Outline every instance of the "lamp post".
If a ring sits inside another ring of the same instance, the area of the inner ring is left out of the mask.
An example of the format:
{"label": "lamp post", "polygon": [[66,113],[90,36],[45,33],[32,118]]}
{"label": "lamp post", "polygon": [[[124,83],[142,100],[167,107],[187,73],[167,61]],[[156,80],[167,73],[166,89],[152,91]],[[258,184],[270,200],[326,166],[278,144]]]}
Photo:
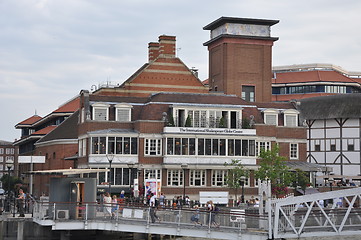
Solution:
{"label": "lamp post", "polygon": [[129,163],[127,164],[129,169],[130,169],[130,176],[129,183],[130,195],[129,195],[131,200],[132,196],[132,189],[133,173],[134,163]]}
{"label": "lamp post", "polygon": [[244,203],[245,202],[244,199],[245,201],[244,196],[244,186],[246,177],[245,176],[241,176],[240,179],[240,183],[242,188],[241,203]]}
{"label": "lamp post", "polygon": [[13,165],[13,160],[7,160],[6,162],[6,166],[8,170],[8,184],[7,199],[7,204],[8,210],[10,213],[11,206],[10,201],[11,203],[10,196],[10,171]]}
{"label": "lamp post", "polygon": [[111,196],[111,176],[112,178],[111,169],[112,171],[111,166],[112,162],[114,158],[114,154],[107,154],[106,156],[109,163],[109,175],[108,179],[109,187],[109,193]]}
{"label": "lamp post", "polygon": [[181,167],[183,171],[183,202],[182,200],[183,204],[182,205],[186,204],[185,203],[185,172],[188,167],[188,164],[182,164]]}

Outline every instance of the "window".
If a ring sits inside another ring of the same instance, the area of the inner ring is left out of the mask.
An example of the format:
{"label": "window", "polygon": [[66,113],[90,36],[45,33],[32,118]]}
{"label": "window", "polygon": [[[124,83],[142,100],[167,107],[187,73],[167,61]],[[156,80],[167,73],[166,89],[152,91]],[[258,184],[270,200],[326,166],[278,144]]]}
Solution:
{"label": "window", "polygon": [[2,156],[0,156],[0,162],[1,164],[4,160],[4,157]]}
{"label": "window", "polygon": [[227,175],[228,171],[226,170],[213,170],[212,173],[212,186],[218,186],[220,187],[225,186],[227,185],[226,181],[227,179]]}
{"label": "window", "polygon": [[167,173],[167,185],[170,186],[183,186],[184,182],[183,174],[183,170],[168,170]]}
{"label": "window", "polygon": [[350,151],[354,151],[354,140],[352,139],[348,139],[347,142],[348,146],[347,144],[347,150]]}
{"label": "window", "polygon": [[108,121],[108,117],[109,105],[107,104],[100,103],[96,103],[92,105],[93,114],[92,119],[96,121]]}
{"label": "window", "polygon": [[250,102],[254,102],[255,100],[255,87],[253,86],[242,86],[242,99]]}
{"label": "window", "polygon": [[4,149],[2,148],[0,148],[0,154],[4,154]]}
{"label": "window", "polygon": [[321,147],[319,143],[315,143],[315,150],[316,152],[320,152],[321,151]]}
{"label": "window", "polygon": [[145,179],[161,179],[161,170],[159,169],[145,169],[144,171],[144,175]]}
{"label": "window", "polygon": [[[105,154],[114,153],[119,155],[132,154],[137,154],[138,145],[138,141],[136,137],[91,137],[91,151],[90,149],[91,154]],[[83,144],[84,152],[83,150],[83,155],[87,154],[86,153],[86,139],[84,139]]]}
{"label": "window", "polygon": [[331,139],[330,142],[330,151],[336,151],[336,140],[335,139]]}
{"label": "window", "polygon": [[261,142],[257,142],[256,145],[256,150],[257,156],[259,156],[261,152],[261,150],[267,151],[271,149],[271,143],[267,141],[263,141]]}
{"label": "window", "polygon": [[190,170],[190,185],[193,186],[205,186],[206,172],[205,170]]}
{"label": "window", "polygon": [[114,106],[116,107],[115,108],[116,114],[115,113],[116,119],[114,120],[124,122],[131,121],[131,110],[132,106],[128,104],[118,104]]}
{"label": "window", "polygon": [[6,153],[7,155],[14,154],[14,149],[12,148],[6,148]]}
{"label": "window", "polygon": [[292,143],[290,145],[290,159],[298,159],[298,144]]}
{"label": "window", "polygon": [[298,114],[299,112],[293,109],[288,109],[283,112],[284,116],[284,126],[291,127],[297,127],[298,125]]}
{"label": "window", "polygon": [[145,139],[145,155],[161,155],[161,139]]}
{"label": "window", "polygon": [[268,110],[264,110],[264,123],[268,125],[276,125],[277,127],[278,123],[278,111],[274,109],[266,109]]}

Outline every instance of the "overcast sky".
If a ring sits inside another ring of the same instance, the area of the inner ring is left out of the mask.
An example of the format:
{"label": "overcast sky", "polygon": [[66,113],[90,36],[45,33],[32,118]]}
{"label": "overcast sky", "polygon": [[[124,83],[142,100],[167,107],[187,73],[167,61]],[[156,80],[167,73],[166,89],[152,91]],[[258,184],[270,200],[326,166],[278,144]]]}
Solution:
{"label": "overcast sky", "polygon": [[281,0],[209,0],[205,1],[189,0],[16,0],[0,0],[0,96],[2,112],[0,119],[0,140],[12,141],[20,136],[20,130],[14,129],[15,125],[36,113],[41,116],[45,116],[62,104],[75,96],[83,89],[90,89],[92,85],[108,81],[121,83],[126,79],[147,61],[148,42],[158,41],[158,36],[164,34],[177,36],[178,55],[188,67],[198,68],[201,81],[206,79],[208,72],[208,51],[202,44],[209,39],[209,32],[201,28],[222,16],[249,18],[276,19],[281,21],[271,29],[273,37],[279,37],[273,48],[273,66],[312,63],[332,63],[350,71],[361,71],[361,0],[305,0],[301,1]]}

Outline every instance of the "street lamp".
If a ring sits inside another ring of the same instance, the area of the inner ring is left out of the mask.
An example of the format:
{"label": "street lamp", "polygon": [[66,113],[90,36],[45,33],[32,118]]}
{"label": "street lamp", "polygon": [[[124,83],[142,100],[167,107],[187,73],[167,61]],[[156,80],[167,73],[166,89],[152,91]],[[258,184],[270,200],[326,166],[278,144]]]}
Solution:
{"label": "street lamp", "polygon": [[185,172],[187,168],[188,170],[188,164],[182,164],[181,167],[183,170],[183,206],[185,203]]}
{"label": "street lamp", "polygon": [[111,176],[112,178],[111,169],[111,165],[114,158],[114,154],[107,154],[106,156],[109,163],[109,175],[108,179],[109,187],[109,193],[111,197]]}
{"label": "street lamp", "polygon": [[12,159],[11,161],[10,159],[6,161],[6,166],[8,170],[8,185],[7,198],[7,202],[8,204],[7,205],[9,213],[11,208],[10,201],[11,201],[10,198],[10,171],[14,163]]}
{"label": "street lamp", "polygon": [[241,203],[244,203],[245,202],[244,199],[245,201],[244,196],[244,186],[246,178],[245,176],[241,176],[240,179],[240,183],[242,188]]}
{"label": "street lamp", "polygon": [[133,173],[134,163],[129,163],[127,164],[129,169],[130,169],[130,178],[129,183],[130,195],[129,195],[131,199],[132,195],[132,187]]}

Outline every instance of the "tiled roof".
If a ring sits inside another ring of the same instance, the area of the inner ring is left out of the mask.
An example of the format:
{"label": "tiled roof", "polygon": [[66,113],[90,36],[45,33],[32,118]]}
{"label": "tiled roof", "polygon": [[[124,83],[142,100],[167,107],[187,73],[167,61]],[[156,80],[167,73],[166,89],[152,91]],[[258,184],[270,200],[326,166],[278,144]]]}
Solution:
{"label": "tiled roof", "polygon": [[41,119],[43,118],[37,115],[33,115],[33,116],[28,118],[17,124],[18,125],[31,125]]}
{"label": "tiled roof", "polygon": [[340,73],[335,71],[327,71],[315,70],[313,71],[301,71],[287,72],[283,72],[275,73],[274,79],[272,79],[272,83],[274,84],[289,83],[294,83],[317,82],[357,82],[356,80],[351,78],[347,77]]}
{"label": "tiled roof", "polygon": [[73,112],[77,111],[79,108],[80,102],[80,98],[78,97],[68,102],[61,106],[53,112],[56,113]]}
{"label": "tiled roof", "polygon": [[54,128],[52,130],[47,132],[48,134],[39,140],[37,143],[47,142],[47,141],[63,139],[77,139],[77,129],[78,117],[79,111],[77,111],[59,125],[57,126],[49,126]]}
{"label": "tiled roof", "polygon": [[30,135],[45,135],[54,130],[57,126],[56,125],[52,125],[47,127],[46,127],[35,132]]}
{"label": "tiled roof", "polygon": [[351,94],[342,94],[330,96],[326,96],[310,98],[300,100],[300,105],[297,106],[301,113],[301,117],[305,119],[318,119],[351,118],[361,118],[361,93],[353,93]]}

